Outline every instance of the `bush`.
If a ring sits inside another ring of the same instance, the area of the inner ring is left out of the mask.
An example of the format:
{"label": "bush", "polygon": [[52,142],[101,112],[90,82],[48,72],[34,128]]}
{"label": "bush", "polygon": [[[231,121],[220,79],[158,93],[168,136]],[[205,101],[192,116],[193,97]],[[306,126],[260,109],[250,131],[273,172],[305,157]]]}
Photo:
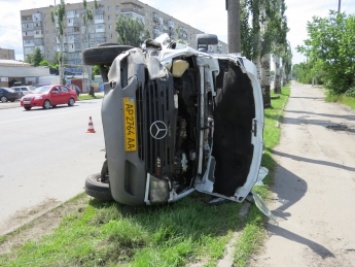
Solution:
{"label": "bush", "polygon": [[345,94],[347,97],[351,97],[355,98],[355,88],[351,88],[347,90]]}

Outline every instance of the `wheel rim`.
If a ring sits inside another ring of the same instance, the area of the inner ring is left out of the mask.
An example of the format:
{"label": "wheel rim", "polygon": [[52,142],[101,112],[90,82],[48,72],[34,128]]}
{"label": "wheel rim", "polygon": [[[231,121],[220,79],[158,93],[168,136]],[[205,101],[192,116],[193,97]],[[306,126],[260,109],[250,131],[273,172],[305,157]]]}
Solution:
{"label": "wheel rim", "polygon": [[3,96],[2,98],[1,96],[1,102],[7,102],[7,98]]}
{"label": "wheel rim", "polygon": [[69,101],[70,106],[73,106],[75,102],[74,103],[74,99],[71,98]]}
{"label": "wheel rim", "polygon": [[50,106],[50,103],[47,99],[44,104],[44,105],[47,110]]}

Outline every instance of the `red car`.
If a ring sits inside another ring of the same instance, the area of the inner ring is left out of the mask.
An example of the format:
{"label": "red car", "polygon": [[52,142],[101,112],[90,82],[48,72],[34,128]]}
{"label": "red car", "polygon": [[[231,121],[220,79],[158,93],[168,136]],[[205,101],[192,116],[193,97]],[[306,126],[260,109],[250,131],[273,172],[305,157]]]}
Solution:
{"label": "red car", "polygon": [[77,95],[75,91],[63,85],[47,85],[45,86],[39,87],[35,89],[33,94],[29,94],[22,97],[20,101],[21,105],[27,110],[29,110],[33,107],[43,107],[43,109],[47,109],[51,107],[55,107],[57,105],[63,104],[67,104],[72,107],[77,99]]}

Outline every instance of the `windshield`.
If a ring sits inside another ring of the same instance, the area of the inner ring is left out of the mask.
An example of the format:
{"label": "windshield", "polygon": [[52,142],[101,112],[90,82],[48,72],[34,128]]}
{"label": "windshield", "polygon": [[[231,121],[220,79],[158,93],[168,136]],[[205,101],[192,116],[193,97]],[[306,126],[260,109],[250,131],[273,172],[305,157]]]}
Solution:
{"label": "windshield", "polygon": [[39,87],[35,89],[34,88],[34,93],[42,94],[47,93],[48,93],[51,88],[51,86],[41,86],[43,87]]}

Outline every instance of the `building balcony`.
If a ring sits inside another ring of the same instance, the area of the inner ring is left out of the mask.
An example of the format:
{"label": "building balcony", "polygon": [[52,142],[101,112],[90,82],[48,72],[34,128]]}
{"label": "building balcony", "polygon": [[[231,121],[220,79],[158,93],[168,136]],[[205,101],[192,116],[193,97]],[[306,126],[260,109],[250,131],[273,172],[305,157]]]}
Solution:
{"label": "building balcony", "polygon": [[122,7],[121,12],[124,13],[130,12],[135,13],[141,16],[144,16],[145,15],[144,10],[139,9],[132,7],[126,7],[128,8],[123,8]]}

